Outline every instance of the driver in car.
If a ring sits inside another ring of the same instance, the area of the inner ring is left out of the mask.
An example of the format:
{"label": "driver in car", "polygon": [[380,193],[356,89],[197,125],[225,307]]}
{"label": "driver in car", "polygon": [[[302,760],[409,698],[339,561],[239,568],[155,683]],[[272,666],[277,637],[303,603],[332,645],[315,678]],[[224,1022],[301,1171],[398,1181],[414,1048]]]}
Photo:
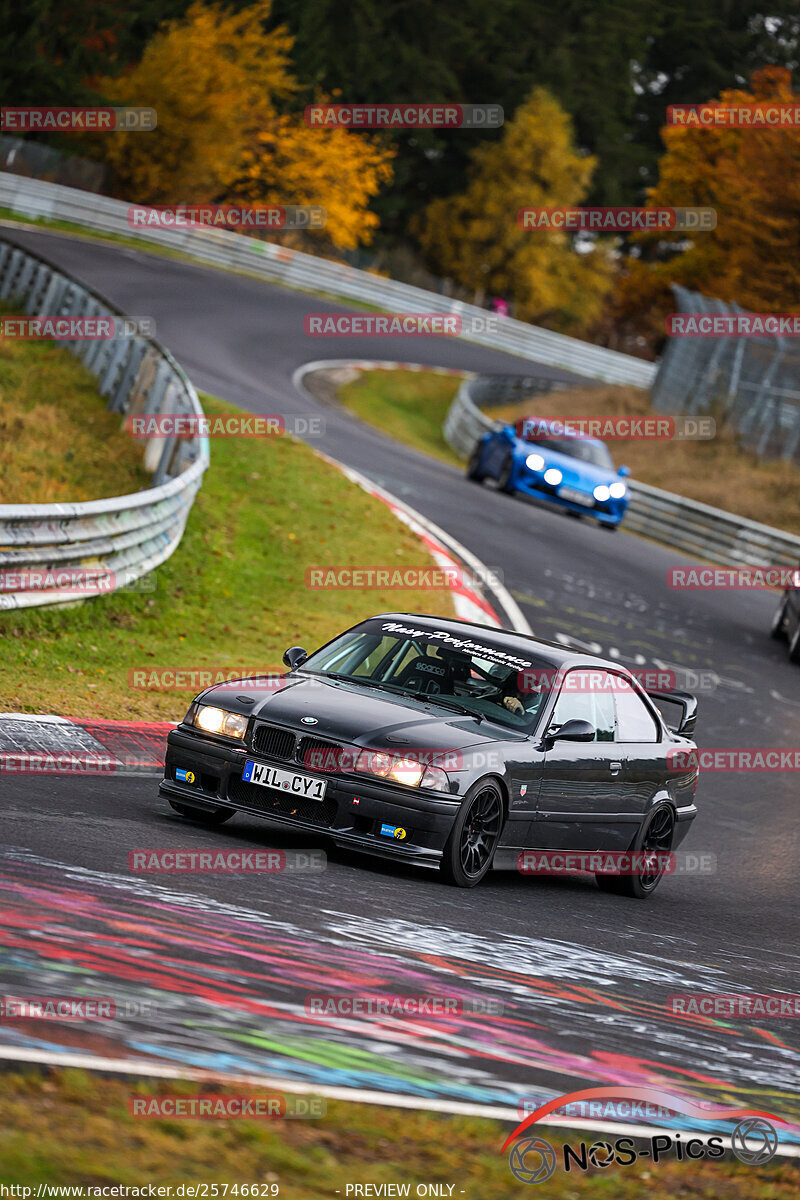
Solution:
{"label": "driver in car", "polygon": [[544,690],[541,683],[527,678],[525,672],[518,672],[512,669],[505,679],[496,697],[497,702],[508,711],[515,715],[520,717],[532,715],[539,709],[544,697]]}

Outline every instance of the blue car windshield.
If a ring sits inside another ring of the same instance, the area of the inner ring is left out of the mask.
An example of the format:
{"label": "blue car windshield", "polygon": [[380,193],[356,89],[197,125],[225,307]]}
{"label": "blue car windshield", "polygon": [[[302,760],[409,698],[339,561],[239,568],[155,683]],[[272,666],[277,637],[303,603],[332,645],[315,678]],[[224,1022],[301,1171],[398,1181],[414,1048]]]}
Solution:
{"label": "blue car windshield", "polygon": [[604,444],[577,437],[572,437],[561,439],[535,439],[534,444],[545,449],[551,450],[612,471],[615,469],[612,457]]}

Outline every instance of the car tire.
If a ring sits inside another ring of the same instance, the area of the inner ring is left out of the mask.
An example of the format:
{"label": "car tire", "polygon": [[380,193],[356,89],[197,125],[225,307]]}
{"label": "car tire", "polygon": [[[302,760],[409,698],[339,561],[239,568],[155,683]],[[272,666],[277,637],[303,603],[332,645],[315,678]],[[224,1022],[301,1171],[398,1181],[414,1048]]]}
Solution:
{"label": "car tire", "polygon": [[482,446],[479,441],[473,449],[470,455],[466,469],[466,477],[473,482],[482,483],[485,478],[485,473],[479,467],[480,462],[482,455]]}
{"label": "car tire", "polygon": [[515,488],[513,481],[514,461],[513,454],[509,451],[504,458],[500,468],[497,481],[499,490],[507,494],[514,494]]}
{"label": "car tire", "polygon": [[[651,851],[663,853],[670,851],[675,827],[675,812],[669,803],[660,803],[652,810],[645,820],[631,850],[631,853]],[[601,891],[638,899],[647,899],[658,885],[664,872],[630,875],[596,874],[597,885]]]}
{"label": "car tire", "polygon": [[235,810],[224,808],[209,809],[205,810],[182,804],[169,800],[170,807],[181,816],[207,826],[217,826],[223,824],[235,815]]}
{"label": "car tire", "polygon": [[784,623],[786,614],[786,597],[784,596],[781,600],[773,618],[770,629],[770,638],[780,641],[786,639],[786,632],[784,627]]}
{"label": "car tire", "polygon": [[791,663],[800,663],[800,621],[799,619],[797,627],[791,637],[789,643],[788,655]]}
{"label": "car tire", "polygon": [[469,789],[459,810],[443,852],[441,874],[445,881],[458,887],[467,888],[476,886],[489,871],[504,823],[504,804],[500,787],[493,780],[481,780]]}

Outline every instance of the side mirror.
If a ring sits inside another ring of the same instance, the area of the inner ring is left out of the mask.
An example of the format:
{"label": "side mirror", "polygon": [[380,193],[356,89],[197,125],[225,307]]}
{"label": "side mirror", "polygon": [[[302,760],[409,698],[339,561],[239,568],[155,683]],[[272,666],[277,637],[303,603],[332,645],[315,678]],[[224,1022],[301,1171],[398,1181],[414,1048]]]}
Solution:
{"label": "side mirror", "polygon": [[631,472],[630,467],[623,465],[619,467],[618,474],[621,477],[626,477],[630,476]]}
{"label": "side mirror", "polygon": [[282,657],[283,663],[291,670],[295,670],[307,660],[309,654],[303,647],[295,646],[286,650]]}
{"label": "side mirror", "polygon": [[547,734],[547,739],[551,742],[561,740],[587,742],[595,739],[595,729],[588,721],[580,719],[570,719],[553,732]]}

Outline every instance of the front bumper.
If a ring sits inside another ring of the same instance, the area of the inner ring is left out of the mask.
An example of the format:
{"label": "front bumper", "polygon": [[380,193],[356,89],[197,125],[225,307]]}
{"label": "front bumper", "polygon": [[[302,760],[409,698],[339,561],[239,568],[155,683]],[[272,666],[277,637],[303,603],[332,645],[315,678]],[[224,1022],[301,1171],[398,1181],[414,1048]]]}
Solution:
{"label": "front bumper", "polygon": [[623,519],[629,502],[627,498],[598,502],[592,497],[592,505],[586,505],[567,499],[558,494],[557,488],[544,483],[541,475],[524,468],[514,480],[514,485],[517,490],[536,499],[547,501],[557,506],[582,515],[591,517],[603,524],[618,525]]}
{"label": "front bumper", "polygon": [[[368,776],[352,777],[323,773],[278,760],[242,747],[224,745],[180,727],[168,735],[164,777],[158,792],[163,799],[204,810],[224,808],[236,810],[296,829],[324,835],[339,845],[394,859],[437,867],[463,797],[421,793],[371,780]],[[324,800],[299,799],[289,794],[241,780],[246,759],[327,781]],[[404,838],[380,833],[382,824],[404,830]],[[176,769],[193,774],[194,783],[176,779]]]}

